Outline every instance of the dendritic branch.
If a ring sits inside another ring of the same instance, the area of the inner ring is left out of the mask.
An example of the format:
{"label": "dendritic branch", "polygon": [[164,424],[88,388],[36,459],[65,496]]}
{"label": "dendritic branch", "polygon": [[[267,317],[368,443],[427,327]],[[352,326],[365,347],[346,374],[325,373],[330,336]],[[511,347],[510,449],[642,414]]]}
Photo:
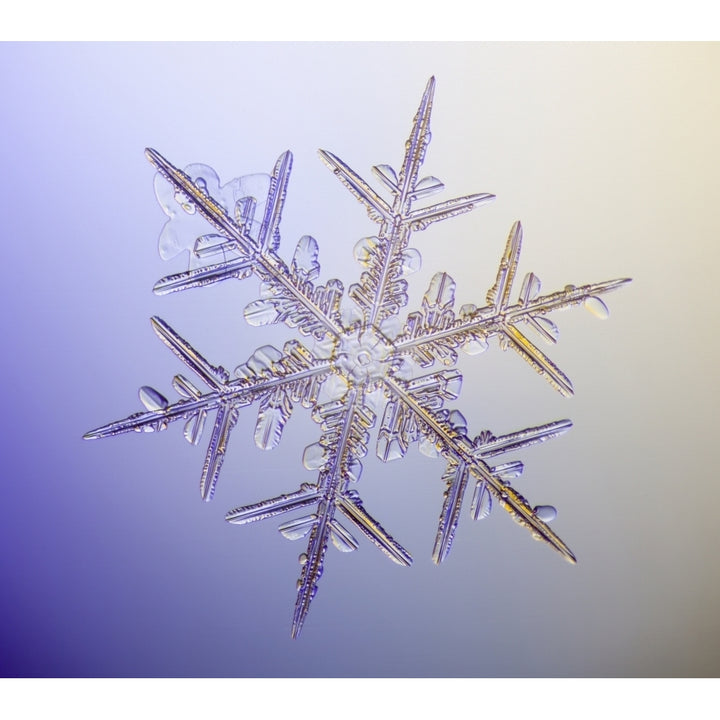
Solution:
{"label": "dendritic branch", "polygon": [[292,627],[292,636],[297,637],[301,630],[313,599],[317,591],[317,584],[323,572],[325,555],[330,539],[341,552],[351,552],[359,546],[354,537],[336,518],[337,509],[360,531],[395,562],[404,565],[410,565],[413,559],[365,510],[357,492],[349,488],[349,483],[358,481],[362,468],[359,458],[365,455],[368,431],[374,422],[374,417],[362,403],[362,392],[352,388],[344,400],[317,407],[314,412],[315,420],[321,424],[324,431],[319,442],[306,448],[304,462],[306,468],[320,470],[317,484],[303,483],[298,491],[232,510],[226,516],[226,520],[234,524],[245,524],[274,517],[313,506],[314,512],[289,521],[280,526],[281,533],[289,539],[295,540],[309,535],[307,550],[299,557],[302,568]]}
{"label": "dendritic branch", "polygon": [[[541,520],[523,497],[513,488],[502,480],[483,460],[476,456],[474,447],[467,437],[456,431],[449,423],[444,422],[414,399],[401,382],[391,377],[386,377],[385,382],[387,387],[415,416],[420,427],[427,433],[434,437],[440,453],[453,464],[457,465],[459,472],[463,473],[467,470],[477,479],[485,483],[488,489],[493,495],[514,518],[518,522],[531,529],[533,535],[545,541],[571,562],[575,562],[575,557],[565,543]],[[436,552],[437,561],[447,555],[452,537],[442,543],[446,549]],[[452,527],[452,521],[446,524],[448,528]]]}
{"label": "dendritic branch", "polygon": [[[338,337],[343,331],[333,314],[316,304],[311,288],[298,286],[294,277],[276,253],[279,241],[279,224],[292,165],[292,154],[288,151],[280,157],[273,172],[266,210],[257,242],[252,238],[244,224],[240,225],[230,218],[222,206],[193,182],[190,177],[175,167],[154,149],[146,149],[146,156],[158,170],[179,192],[183,194],[209,223],[219,230],[225,240],[223,244],[239,253],[241,257],[228,264],[221,263],[170,276],[160,281],[154,289],[160,294],[202,286],[234,277],[245,277],[248,269],[254,271],[264,283],[277,288],[276,293],[295,306],[296,312],[304,318],[312,317],[323,332]],[[319,334],[316,328],[313,334]]]}
{"label": "dendritic branch", "polygon": [[333,153],[321,150],[320,155],[327,165],[356,198],[365,205],[371,219],[381,225],[377,237],[365,239],[361,262],[367,269],[361,276],[360,283],[351,286],[349,295],[364,312],[367,326],[373,326],[398,313],[400,308],[407,304],[407,283],[401,276],[418,269],[420,260],[418,251],[406,251],[412,231],[423,230],[432,223],[467,212],[493,199],[493,195],[485,193],[466,196],[410,212],[414,201],[441,191],[445,187],[435,176],[417,180],[430,138],[430,120],[436,79],[431,78],[428,82],[406,143],[406,151],[398,174],[388,165],[374,166],[373,171],[393,195],[392,207],[363,179]]}
{"label": "dendritic branch", "polygon": [[625,285],[630,279],[613,280],[580,286],[567,285],[562,291],[539,297],[540,281],[532,272],[524,280],[517,303],[511,305],[509,300],[521,249],[522,229],[519,222],[513,225],[499,269],[495,283],[487,294],[488,305],[479,309],[472,305],[461,307],[460,317],[456,319],[452,306],[454,301],[455,285],[446,273],[438,273],[434,278],[423,302],[423,309],[408,316],[404,331],[394,344],[396,356],[408,355],[425,368],[437,360],[447,364],[454,364],[457,359],[456,349],[462,349],[472,355],[484,351],[490,338],[497,335],[503,348],[511,347],[555,388],[567,397],[573,394],[572,384],[565,374],[519,329],[518,325],[527,324],[547,342],[556,343],[558,335],[557,327],[546,315],[554,311],[583,303],[597,316],[606,318],[609,311],[599,296]]}
{"label": "dendritic branch", "polygon": [[271,346],[260,347],[246,363],[236,369],[237,380],[229,381],[229,374],[224,368],[213,366],[165,322],[158,318],[152,318],[153,327],[162,341],[212,389],[204,394],[182,375],[175,376],[172,384],[182,399],[172,404],[157,391],[146,386],[140,389],[140,398],[147,410],[88,432],[84,439],[97,439],[134,431],[161,431],[177,420],[186,420],[184,436],[193,444],[199,444],[208,412],[217,411],[201,478],[201,495],[204,500],[212,499],[225,455],[230,434],[236,421],[239,408],[260,402],[255,438],[257,446],[268,450],[278,444],[285,424],[289,418],[293,399],[311,408],[317,401],[320,385],[333,369],[330,361],[317,360],[297,341],[286,342],[284,354]]}

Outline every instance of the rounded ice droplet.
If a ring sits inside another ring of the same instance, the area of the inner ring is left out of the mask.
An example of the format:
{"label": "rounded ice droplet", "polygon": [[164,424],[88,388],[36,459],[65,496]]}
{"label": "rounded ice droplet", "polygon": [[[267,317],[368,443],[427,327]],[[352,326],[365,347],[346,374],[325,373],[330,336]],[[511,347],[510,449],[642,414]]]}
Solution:
{"label": "rounded ice droplet", "polygon": [[184,437],[191,445],[197,445],[201,438],[203,431],[207,414],[207,409],[203,409],[194,415],[185,423],[184,430]]}
{"label": "rounded ice droplet", "polygon": [[148,411],[160,411],[165,409],[169,406],[169,401],[155,389],[149,386],[144,386],[139,389],[139,399]]}
{"label": "rounded ice droplet", "polygon": [[275,323],[279,315],[278,311],[272,302],[261,299],[247,305],[244,311],[244,315],[247,321],[250,325],[257,326],[266,325]]}
{"label": "rounded ice droplet", "polygon": [[476,486],[472,501],[471,510],[471,515],[474,520],[480,520],[489,516],[492,509],[492,497],[485,481],[479,481]]}
{"label": "rounded ice droplet", "polygon": [[301,553],[298,558],[298,561],[301,566],[303,566],[307,563],[308,559],[308,557],[306,553]]}
{"label": "rounded ice droplet", "polygon": [[419,451],[424,455],[428,457],[433,458],[439,457],[439,452],[434,441],[424,436],[419,443]]}
{"label": "rounded ice droplet", "polygon": [[421,253],[416,248],[408,248],[403,252],[401,257],[402,259],[401,273],[404,277],[410,275],[420,270],[422,263]]}
{"label": "rounded ice droplet", "polygon": [[377,245],[377,237],[366,237],[358,241],[354,247],[353,252],[355,258],[358,263],[365,267],[369,266],[374,250]]}
{"label": "rounded ice droplet", "polygon": [[599,298],[595,296],[590,296],[584,300],[584,307],[595,316],[601,319],[607,319],[609,316],[609,310],[603,301]]}
{"label": "rounded ice droplet", "polygon": [[459,310],[459,314],[462,319],[468,319],[472,317],[477,310],[477,306],[474,304],[468,303],[470,304],[463,304]]}
{"label": "rounded ice droplet", "polygon": [[352,482],[357,482],[360,478],[362,473],[363,467],[361,462],[356,458],[352,457],[347,464],[347,475],[348,479]]}
{"label": "rounded ice droplet", "polygon": [[536,517],[540,520],[546,523],[551,522],[555,519],[557,515],[557,511],[555,507],[548,505],[539,505],[534,508],[533,511]]}
{"label": "rounded ice droplet", "polygon": [[464,433],[467,432],[467,422],[464,416],[460,411],[456,410],[452,410],[448,417],[448,421],[454,430]]}
{"label": "rounded ice droplet", "polygon": [[326,449],[319,443],[315,443],[306,447],[303,456],[303,464],[305,468],[312,471],[321,469],[325,465],[326,459]]}
{"label": "rounded ice droplet", "polygon": [[485,339],[478,336],[473,336],[465,342],[461,347],[462,351],[471,356],[480,354],[486,351],[489,347],[487,342]]}
{"label": "rounded ice droplet", "polygon": [[559,330],[556,324],[549,318],[542,316],[536,316],[534,319],[546,334],[548,339],[551,341],[557,341],[559,338]]}

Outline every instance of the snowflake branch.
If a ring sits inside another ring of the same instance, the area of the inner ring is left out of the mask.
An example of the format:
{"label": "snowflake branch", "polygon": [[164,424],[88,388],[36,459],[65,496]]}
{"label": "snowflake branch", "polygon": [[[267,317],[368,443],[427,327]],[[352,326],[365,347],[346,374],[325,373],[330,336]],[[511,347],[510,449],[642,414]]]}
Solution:
{"label": "snowflake branch", "polygon": [[483,204],[490,202],[495,199],[495,195],[487,193],[477,193],[445,201],[429,207],[417,209],[409,213],[405,218],[411,230],[416,231],[424,230],[433,223],[448,219],[471,211]]}
{"label": "snowflake branch", "polygon": [[324,499],[318,504],[317,521],[312,528],[299,581],[291,634],[295,639],[300,633],[312,601],[317,591],[317,584],[323,572],[323,565],[335,511],[335,498],[347,484],[347,479],[342,469],[347,462],[356,410],[357,390],[351,389],[340,413],[326,415],[325,423],[329,433],[336,442],[331,460],[321,473],[318,484]]}
{"label": "snowflake branch", "polygon": [[320,156],[341,181],[366,208],[371,219],[381,225],[373,246],[367,248],[367,257],[362,263],[369,269],[362,274],[360,282],[350,287],[349,295],[365,313],[365,324],[372,327],[398,312],[407,302],[407,282],[402,279],[403,269],[402,255],[409,242],[411,232],[424,229],[431,224],[469,211],[480,205],[493,199],[493,195],[485,193],[470,195],[411,211],[413,200],[442,190],[444,186],[437,178],[429,177],[417,180],[431,136],[430,121],[436,79],[432,76],[427,84],[409,135],[399,175],[386,165],[377,166],[372,169],[394,196],[392,208],[373,190],[371,186],[334,154],[321,149]]}
{"label": "snowflake branch", "polygon": [[451,549],[459,519],[469,474],[468,464],[463,461],[458,462],[449,462],[442,479],[446,485],[444,500],[432,553],[432,559],[438,565],[446,559]]}
{"label": "snowflake branch", "polygon": [[346,516],[361,532],[393,561],[403,566],[409,566],[413,563],[411,555],[385,531],[378,521],[368,514],[358,496],[354,491],[349,491],[340,496],[337,501],[338,506]]}
{"label": "snowflake branch", "polygon": [[[544,522],[537,517],[525,499],[514,489],[500,480],[482,460],[475,456],[474,448],[467,438],[462,436],[420,404],[397,379],[387,375],[383,382],[392,394],[404,403],[406,407],[414,413],[418,423],[437,439],[442,454],[460,467],[462,463],[472,475],[486,484],[488,488],[504,507],[517,521],[530,529],[534,534],[546,542],[571,562],[575,563],[575,557],[567,546]],[[444,513],[443,518],[448,518],[442,525],[440,531],[441,535],[454,533],[452,518],[457,514],[452,504],[447,504],[452,510]],[[448,540],[443,537],[436,555],[442,558],[442,547],[449,547],[452,538]]]}
{"label": "snowflake branch", "polygon": [[409,566],[413,558],[365,510],[356,491],[348,490],[348,482],[359,475],[357,459],[366,453],[367,430],[375,419],[362,402],[362,390],[353,387],[343,401],[336,401],[316,408],[315,419],[322,424],[324,431],[320,442],[306,449],[306,459],[309,451],[314,460],[305,462],[306,466],[320,469],[317,485],[304,483],[298,491],[234,509],[226,515],[226,520],[234,524],[245,524],[262,520],[316,505],[315,513],[284,523],[279,530],[291,540],[310,535],[306,552],[301,555],[302,569],[292,627],[292,637],[298,637],[317,589],[317,584],[322,574],[325,555],[330,538],[341,551],[351,551],[357,548],[357,542],[335,517],[337,508],[370,540],[398,564]]}
{"label": "snowflake branch", "polygon": [[197,268],[164,277],[153,286],[153,292],[158,295],[164,295],[189,289],[202,287],[233,278],[242,279],[254,270],[256,259],[253,255],[249,257],[243,257],[228,261]]}
{"label": "snowflake branch", "polygon": [[304,483],[298,491],[262,501],[249,505],[236,508],[228,512],[225,518],[227,522],[240,525],[267,519],[310,506],[317,503],[322,496],[319,486],[308,483]]}
{"label": "snowflake branch", "polygon": [[225,402],[220,405],[217,414],[201,475],[200,490],[202,499],[207,502],[213,498],[219,476],[225,457],[228,441],[238,417],[238,410],[232,403]]}
{"label": "snowflake branch", "polygon": [[[482,351],[490,337],[498,334],[504,347],[511,347],[555,388],[567,397],[573,394],[572,382],[516,325],[527,323],[547,341],[553,343],[557,341],[557,327],[545,316],[550,312],[582,303],[588,304],[599,316],[606,316],[608,310],[598,296],[618,288],[631,281],[625,278],[576,287],[569,284],[564,290],[537,298],[541,283],[532,272],[527,275],[521,289],[518,303],[510,306],[509,299],[521,251],[522,227],[518,221],[511,230],[494,284],[487,294],[488,305],[480,309],[461,310],[461,318],[456,320],[451,308],[454,297],[454,285],[439,301],[440,296],[431,283],[422,312],[409,314],[404,333],[395,344],[396,356],[411,355],[424,367],[439,359],[447,364],[455,361],[457,347],[466,346],[471,354]],[[446,286],[451,282],[444,274],[438,274]],[[438,313],[436,308],[442,308],[442,313]]]}
{"label": "snowflake branch", "polygon": [[360,202],[365,205],[370,219],[377,223],[391,222],[393,215],[393,211],[383,198],[377,194],[373,188],[351,168],[338,157],[330,152],[322,149],[318,151],[321,158],[334,174],[342,183],[356,198]]}
{"label": "snowflake branch", "polygon": [[320,379],[331,373],[332,364],[330,360],[319,361],[296,341],[287,342],[284,354],[270,346],[258,349],[247,363],[237,368],[242,376],[237,380],[229,382],[229,375],[224,368],[212,366],[195,349],[160,318],[152,318],[153,327],[165,344],[212,388],[211,392],[203,394],[182,376],[176,376],[172,384],[184,398],[172,405],[152,388],[141,388],[141,399],[146,396],[150,405],[147,412],[134,414],[123,420],[114,422],[87,433],[84,439],[95,439],[135,431],[158,431],[166,429],[171,422],[186,419],[185,436],[193,445],[199,442],[208,411],[218,409],[203,468],[200,485],[202,499],[208,501],[213,497],[225,455],[229,438],[237,419],[239,408],[260,400],[260,408],[256,431],[256,443],[266,450],[278,444],[284,425],[292,412],[291,397],[307,404],[315,402]]}
{"label": "snowflake branch", "polygon": [[169,276],[156,284],[155,290],[160,294],[206,285],[233,277],[241,277],[249,267],[263,280],[282,288],[284,292],[330,334],[336,337],[342,332],[341,326],[332,319],[303,292],[295,284],[285,265],[275,252],[279,241],[279,226],[292,164],[292,154],[288,151],[281,156],[276,164],[271,180],[270,192],[258,242],[254,241],[245,228],[240,226],[229,217],[223,207],[201,189],[184,173],[175,167],[154,149],[146,149],[147,158],[169,182],[189,199],[205,219],[233,243],[242,257],[226,264],[222,263]]}
{"label": "snowflake branch", "polygon": [[[458,523],[467,485],[470,468],[467,463],[450,460],[443,478],[446,488],[435,544],[433,550],[433,561],[438,564],[446,559],[450,551]],[[531,445],[544,442],[565,433],[573,424],[568,420],[561,420],[538,427],[529,428],[497,438],[485,430],[475,441],[474,457],[480,461],[508,452],[515,451]],[[523,463],[514,461],[488,469],[490,473],[502,481],[502,476],[515,477],[522,473]],[[472,516],[476,520],[481,518],[483,499],[488,484],[482,477],[477,483],[473,500]],[[467,436],[462,436],[463,443],[466,447],[471,442]],[[487,514],[490,510],[490,499],[488,499]]]}
{"label": "snowflake branch", "polygon": [[226,386],[229,381],[229,372],[220,366],[212,366],[205,358],[159,317],[155,316],[151,318],[152,327],[158,336],[173,352],[182,361],[205,381],[212,388],[219,390]]}
{"label": "snowflake branch", "polygon": [[411,133],[406,143],[406,152],[402,163],[397,185],[399,191],[397,194],[393,209],[404,214],[410,211],[411,193],[415,188],[419,171],[424,159],[426,150],[431,138],[430,127],[430,120],[435,87],[435,78],[431,77],[427,84],[417,112],[414,119]]}

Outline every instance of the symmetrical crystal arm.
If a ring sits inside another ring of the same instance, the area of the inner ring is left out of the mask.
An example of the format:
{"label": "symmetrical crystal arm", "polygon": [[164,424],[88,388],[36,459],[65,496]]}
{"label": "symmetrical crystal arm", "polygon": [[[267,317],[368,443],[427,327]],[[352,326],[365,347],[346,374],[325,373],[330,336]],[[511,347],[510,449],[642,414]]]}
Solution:
{"label": "symmetrical crystal arm", "polygon": [[279,237],[279,226],[292,164],[292,154],[288,151],[279,158],[272,175],[267,205],[261,227],[259,241],[254,241],[246,229],[230,218],[223,207],[194,183],[187,175],[174,166],[155,150],[147,149],[146,153],[149,160],[168,181],[191,201],[201,215],[227,239],[241,255],[239,259],[202,268],[198,268],[164,278],[154,288],[161,294],[209,284],[233,277],[241,276],[250,268],[265,282],[274,284],[306,313],[310,314],[330,335],[337,337],[342,331],[341,326],[307,295],[298,288],[286,266],[276,253]]}
{"label": "symmetrical crystal arm", "polygon": [[355,196],[357,200],[365,205],[369,216],[374,222],[389,222],[393,216],[392,210],[385,200],[361,177],[341,159],[331,152],[320,149],[318,152],[321,158],[334,174],[351,193]]}
{"label": "symmetrical crystal arm", "polygon": [[425,208],[417,209],[407,214],[407,221],[411,230],[418,231],[426,229],[430,224],[451,218],[469,212],[479,206],[495,199],[495,195],[487,193],[477,193],[442,202]]}
{"label": "symmetrical crystal arm", "polygon": [[[110,437],[130,432],[151,432],[165,429],[170,423],[183,419],[187,419],[200,412],[213,410],[220,405],[221,392],[213,391],[203,395],[195,400],[182,399],[161,410],[150,410],[139,413],[135,413],[122,420],[115,421],[86,432],[82,439],[90,440]],[[246,393],[242,390],[237,390],[234,395],[234,400],[240,405],[244,404]],[[247,400],[248,405],[251,400]]]}
{"label": "symmetrical crystal arm", "polygon": [[172,405],[154,389],[144,387],[141,391],[141,399],[144,390],[150,390],[157,399],[155,405],[146,412],[133,414],[124,420],[114,422],[85,433],[85,440],[112,436],[132,431],[163,429],[171,422],[188,417],[202,410],[213,410],[222,403],[240,407],[248,405],[271,392],[284,388],[294,388],[299,384],[328,375],[332,369],[332,361],[315,359],[297,342],[289,342],[286,346],[286,355],[280,353],[271,367],[267,363],[254,373],[247,371],[238,379],[230,381],[228,371],[219,366],[213,366],[169,325],[159,317],[152,317],[151,322],[158,336],[180,359],[212,388],[212,392],[202,393],[180,374],[174,378],[173,384],[183,398]]}
{"label": "symmetrical crystal arm", "polygon": [[572,426],[571,420],[563,419],[535,427],[527,428],[523,430],[495,437],[490,435],[482,438],[482,442],[473,454],[479,459],[484,460],[509,452],[514,452],[529,446],[546,442],[567,432]]}
{"label": "symmetrical crystal arm", "polygon": [[202,287],[233,278],[241,278],[254,271],[256,260],[255,255],[248,255],[220,263],[196,268],[176,274],[172,274],[157,281],[153,287],[154,294],[163,295],[185,290]]}
{"label": "symmetrical crystal arm", "polygon": [[337,503],[339,508],[354,525],[372,542],[391,559],[398,564],[409,567],[412,563],[412,557],[380,524],[380,523],[367,513],[357,493],[351,490],[339,497]]}
{"label": "symmetrical crystal arm", "polygon": [[374,421],[374,417],[363,403],[362,389],[351,388],[343,401],[334,401],[317,407],[314,412],[315,419],[322,424],[323,432],[320,442],[307,448],[304,461],[307,468],[320,470],[317,484],[304,483],[297,491],[232,510],[226,516],[226,520],[234,524],[247,524],[315,506],[314,513],[286,522],[279,529],[288,539],[298,539],[309,535],[307,550],[300,556],[302,568],[292,626],[293,638],[300,633],[322,574],[325,554],[330,540],[341,551],[348,552],[356,549],[358,543],[336,517],[337,509],[372,542],[395,562],[407,566],[413,561],[407,551],[392,538],[373,517],[367,513],[357,492],[348,488],[348,483],[358,479],[361,469],[358,458],[366,453],[367,431]]}
{"label": "symmetrical crystal arm", "polygon": [[353,387],[348,392],[344,402],[339,404],[336,409],[318,408],[318,417],[322,422],[325,437],[331,444],[331,454],[321,471],[318,484],[323,497],[318,506],[317,521],[312,527],[299,581],[291,634],[296,638],[301,630],[313,599],[317,591],[317,583],[322,575],[324,558],[332,530],[341,549],[354,549],[356,543],[345,529],[334,520],[337,499],[347,488],[348,478],[346,471],[350,458],[362,453],[362,443],[365,433],[362,423],[358,428],[359,416],[368,415],[362,408],[362,392]]}
{"label": "symmetrical crystal arm", "polygon": [[229,374],[225,368],[212,366],[201,354],[186,341],[165,322],[160,318],[155,316],[150,319],[153,329],[166,346],[170,348],[176,356],[211,387],[218,390],[226,386],[229,381]]}
{"label": "symmetrical crystal arm", "polygon": [[437,358],[449,364],[456,360],[456,348],[465,347],[469,353],[481,352],[485,348],[490,337],[498,336],[503,348],[511,347],[555,388],[565,396],[573,395],[572,382],[520,329],[518,325],[527,324],[547,342],[556,343],[558,334],[557,326],[545,316],[556,310],[583,303],[598,316],[605,317],[609,311],[599,296],[629,283],[629,279],[613,280],[576,287],[568,284],[562,291],[539,297],[540,281],[532,272],[525,276],[517,303],[510,305],[510,295],[517,269],[522,241],[522,227],[518,221],[512,227],[499,267],[495,283],[487,293],[487,306],[478,309],[474,306],[463,306],[460,318],[455,318],[452,308],[454,297],[454,283],[445,273],[437,273],[426,295],[422,311],[409,315],[403,335],[393,344],[396,356],[411,355],[423,366],[430,364]]}
{"label": "symmetrical crystal arm", "polygon": [[406,333],[398,339],[394,345],[398,355],[408,354],[412,350],[441,341],[451,342],[457,348],[470,336],[474,334],[487,338],[499,333],[499,324],[504,321],[510,325],[583,303],[590,299],[617,289],[632,281],[626,278],[579,286],[569,285],[564,289],[538,298],[528,304],[518,303],[507,307],[503,313],[497,313],[491,305],[475,310],[471,316],[457,319],[448,327],[440,329],[432,327],[418,328],[412,334]]}
{"label": "symmetrical crystal arm", "polygon": [[153,317],[152,322],[157,334],[170,349],[211,387],[211,391],[203,394],[187,379],[178,374],[172,383],[183,398],[172,405],[153,388],[141,388],[140,396],[149,411],[135,414],[87,433],[84,439],[94,439],[135,431],[157,431],[166,429],[171,422],[186,419],[185,438],[194,445],[199,442],[208,412],[218,409],[206,455],[200,485],[203,501],[212,499],[225,456],[230,435],[237,419],[239,408],[259,400],[260,407],[256,432],[256,444],[266,448],[274,447],[279,441],[283,428],[292,410],[291,398],[306,403],[314,402],[320,381],[330,373],[333,364],[328,360],[317,360],[299,343],[292,341],[286,344],[284,354],[270,346],[258,349],[245,364],[239,367],[241,378],[229,382],[229,374],[223,368],[213,366],[165,322]]}
{"label": "symmetrical crystal arm", "polygon": [[[483,460],[549,440],[566,432],[573,424],[568,420],[563,420],[497,437],[486,430],[472,442],[464,433],[464,429],[451,421],[458,415],[459,424],[464,426],[464,418],[458,412],[448,414],[448,421],[440,423],[451,430],[463,447],[474,447],[472,454],[476,459]],[[471,469],[466,462],[450,458],[443,479],[446,487],[432,558],[438,564],[446,559],[450,551],[459,519]],[[476,483],[471,512],[473,519],[477,520],[489,514],[492,504],[486,480],[481,476]],[[506,487],[510,478],[518,477],[524,470],[523,462],[512,461],[489,468],[489,472]],[[532,511],[536,514],[537,507]]]}
{"label": "symmetrical crystal arm", "polygon": [[398,174],[388,165],[375,166],[373,170],[393,196],[392,207],[364,180],[333,153],[321,149],[320,156],[355,197],[366,206],[369,216],[380,225],[377,237],[368,239],[372,245],[366,249],[363,263],[367,269],[361,276],[361,282],[350,287],[350,296],[364,312],[366,326],[372,326],[397,313],[407,302],[406,282],[403,278],[403,253],[407,247],[412,232],[424,229],[432,223],[467,212],[495,197],[487,193],[470,195],[443,202],[429,207],[411,210],[414,201],[442,190],[444,186],[437,178],[431,176],[417,180],[430,139],[430,121],[435,85],[435,79],[430,77],[415,117]]}
{"label": "symmetrical crystal arm", "polygon": [[[415,416],[419,425],[436,438],[441,453],[450,462],[467,469],[474,477],[483,482],[494,496],[517,521],[530,529],[538,537],[546,542],[571,562],[575,562],[575,557],[567,546],[543,521],[539,519],[525,499],[509,485],[500,480],[484,462],[475,455],[473,446],[467,439],[437,418],[435,414],[420,404],[397,379],[388,376],[383,380],[389,391],[402,402]],[[443,516],[448,519],[444,524],[448,537],[443,537],[440,543],[436,543],[438,557],[442,557],[442,548],[448,548],[451,541],[450,533],[454,532],[453,519],[457,515],[454,503],[446,503]]]}

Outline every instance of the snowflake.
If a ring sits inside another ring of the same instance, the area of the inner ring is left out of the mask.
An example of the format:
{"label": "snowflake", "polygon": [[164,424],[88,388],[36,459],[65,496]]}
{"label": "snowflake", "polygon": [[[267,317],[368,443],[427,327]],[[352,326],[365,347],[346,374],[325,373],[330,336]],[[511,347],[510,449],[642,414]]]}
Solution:
{"label": "snowflake", "polygon": [[281,322],[297,330],[304,340],[290,339],[280,351],[271,345],[260,347],[231,375],[225,368],[213,365],[158,316],[151,319],[156,334],[207,387],[202,390],[181,374],[171,383],[181,398],[172,404],[158,391],[145,385],[138,394],[146,410],[86,433],[87,440],[133,431],[158,431],[183,419],[185,438],[198,445],[209,413],[216,413],[200,482],[202,500],[211,501],[240,408],[259,405],[254,440],[259,449],[275,448],[296,403],[310,410],[320,429],[318,441],[305,449],[302,463],[318,477],[283,495],[231,510],[225,518],[231,523],[243,524],[294,513],[278,530],[289,539],[307,538],[307,549],[299,557],[301,569],[291,635],[299,635],[319,582],[329,541],[345,553],[359,546],[349,528],[368,539],[398,564],[410,566],[412,557],[367,511],[355,486],[360,477],[372,430],[378,422],[375,451],[383,463],[403,457],[414,441],[424,454],[446,460],[444,497],[432,558],[440,564],[450,552],[468,485],[473,485],[470,513],[475,521],[488,516],[494,502],[572,563],[573,553],[548,525],[557,512],[549,504],[532,507],[510,483],[524,471],[517,459],[492,465],[497,457],[558,436],[572,427],[568,419],[497,436],[486,430],[473,438],[460,411],[443,407],[459,396],[463,376],[455,367],[460,349],[471,356],[485,351],[494,335],[503,349],[511,348],[563,395],[572,395],[572,383],[526,334],[528,327],[548,343],[556,343],[559,330],[547,314],[582,302],[597,316],[607,317],[607,308],[599,296],[628,282],[623,279],[575,287],[540,296],[540,281],[532,272],[525,275],[516,303],[510,300],[521,248],[522,228],[518,221],[511,229],[495,280],[482,307],[466,305],[454,312],[455,283],[446,272],[435,273],[419,309],[399,319],[408,301],[406,277],[420,268],[420,253],[409,245],[412,233],[469,211],[494,199],[491,194],[475,194],[417,208],[414,203],[444,189],[437,177],[417,178],[430,140],[430,120],[435,82],[431,77],[416,113],[399,173],[386,164],[372,168],[389,201],[335,155],[321,149],[321,158],[364,207],[378,227],[377,235],[359,240],[353,254],[364,270],[346,294],[353,303],[341,308],[344,289],[339,279],[319,284],[318,244],[310,235],[301,237],[289,266],[278,256],[280,221],[292,164],[290,151],[280,156],[271,175],[247,176],[221,186],[217,174],[205,165],[191,165],[181,172],[153,149],[145,152],[158,171],[155,193],[169,218],[159,240],[164,259],[190,249],[191,268],[158,281],[154,292],[164,294],[255,275],[261,280],[260,297],[245,308],[246,321],[255,326]]}

